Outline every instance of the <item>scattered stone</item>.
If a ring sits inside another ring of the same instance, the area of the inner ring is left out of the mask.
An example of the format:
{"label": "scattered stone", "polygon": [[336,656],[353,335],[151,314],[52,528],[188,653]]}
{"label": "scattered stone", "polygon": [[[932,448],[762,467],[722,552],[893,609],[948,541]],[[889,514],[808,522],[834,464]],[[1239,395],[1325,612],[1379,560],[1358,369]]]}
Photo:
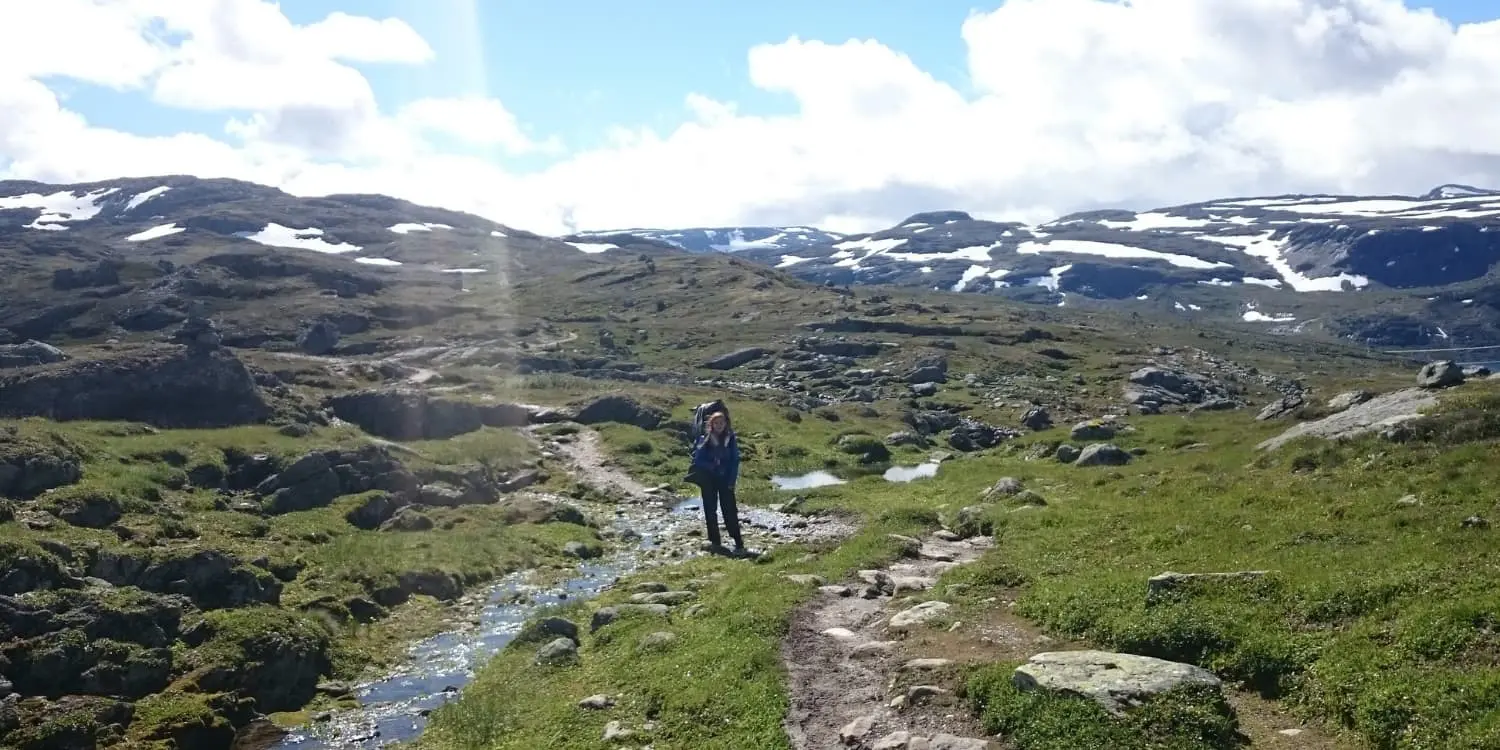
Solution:
{"label": "scattered stone", "polygon": [[651,651],[664,650],[669,648],[677,642],[678,637],[675,633],[667,631],[657,631],[645,635],[640,641],[638,645],[639,650],[646,651]]}
{"label": "scattered stone", "polygon": [[535,663],[544,666],[563,666],[574,665],[579,662],[578,645],[571,639],[564,637],[560,637],[541,647],[536,654]]}
{"label": "scattered stone", "polygon": [[595,632],[623,616],[633,615],[631,614],[655,617],[667,617],[670,611],[665,604],[635,604],[621,604],[599,609],[592,616],[590,626],[590,632]]}
{"label": "scattered stone", "polygon": [[1397,500],[1396,505],[1404,507],[1414,507],[1419,506],[1422,504],[1419,498],[1415,495],[1408,494]]}
{"label": "scattered stone", "polygon": [[1473,515],[1463,520],[1461,524],[1462,528],[1479,529],[1484,529],[1489,528],[1490,524],[1488,520],[1478,515]]}
{"label": "scattered stone", "polygon": [[983,500],[990,501],[1005,497],[1011,497],[1021,492],[1023,488],[1021,481],[1013,477],[1003,477],[982,493]]}
{"label": "scattered stone", "polygon": [[[989,746],[988,741],[983,739],[958,737],[950,734],[941,733],[932,737],[928,742],[926,750],[986,750]],[[918,748],[909,748],[909,750],[921,750]]]}
{"label": "scattered stone", "polygon": [[852,649],[849,655],[849,659],[860,659],[877,658],[891,654],[896,644],[891,641],[871,641],[859,645]]}
{"label": "scattered stone", "polygon": [[615,705],[615,700],[608,695],[598,694],[583,699],[577,704],[579,708],[590,710],[607,710]]}
{"label": "scattered stone", "polygon": [[954,702],[954,696],[952,692],[939,686],[927,685],[915,685],[908,688],[905,694],[907,705],[921,705],[925,703],[933,703],[947,705]]}
{"label": "scattered stone", "polygon": [[826,584],[826,579],[818,575],[804,574],[788,574],[784,576],[786,580],[799,585],[807,585],[822,586]]}
{"label": "scattered stone", "polygon": [[1418,387],[1432,389],[1447,388],[1463,384],[1465,379],[1462,367],[1451,361],[1446,360],[1427,363],[1422,366],[1415,377]]}
{"label": "scattered stone", "polygon": [[923,545],[919,552],[920,559],[938,562],[954,562],[957,558],[955,554],[951,551],[934,547],[929,545]]}
{"label": "scattered stone", "polygon": [[1258,580],[1268,575],[1270,571],[1242,571],[1222,573],[1182,573],[1169,571],[1150,577],[1147,582],[1147,604],[1154,604],[1167,595],[1182,588],[1210,585],[1221,585],[1243,583]]}
{"label": "scattered stone", "polygon": [[839,734],[841,742],[847,745],[855,745],[860,743],[873,731],[874,721],[874,716],[862,716],[848,723],[841,729]]}
{"label": "scattered stone", "polygon": [[916,432],[904,430],[891,433],[883,440],[887,445],[894,446],[925,447],[929,444],[926,438]]}
{"label": "scattered stone", "polygon": [[623,742],[631,740],[637,735],[633,730],[626,728],[619,720],[612,720],[606,724],[603,734],[603,740],[610,743]]}
{"label": "scattered stone", "polygon": [[578,405],[573,415],[573,420],[581,424],[590,425],[604,423],[617,423],[631,425],[647,430],[654,430],[666,419],[666,415],[658,409],[644,405],[632,397],[621,395],[605,395]]}
{"label": "scattered stone", "polygon": [[1051,415],[1045,408],[1039,407],[1032,407],[1026,411],[1021,420],[1021,425],[1033,431],[1044,431],[1052,428],[1053,422]]}
{"label": "scattered stone", "polygon": [[1070,438],[1079,441],[1103,441],[1113,439],[1116,434],[1116,429],[1112,424],[1096,420],[1075,423],[1070,432]]}
{"label": "scattered stone", "polygon": [[918,671],[923,670],[936,670],[950,666],[955,663],[951,660],[943,658],[920,658],[907,661],[902,665],[902,669]]}
{"label": "scattered stone", "polygon": [[1054,458],[1060,463],[1067,464],[1072,464],[1079,458],[1081,451],[1075,446],[1068,444],[1063,444],[1057,446],[1053,454]]}
{"label": "scattered stone", "polygon": [[1264,407],[1256,417],[1256,421],[1266,421],[1290,416],[1305,405],[1305,399],[1299,392],[1283,396]]}
{"label": "scattered stone", "polygon": [[1121,466],[1129,463],[1133,458],[1131,454],[1112,444],[1104,443],[1096,443],[1086,447],[1079,454],[1073,465],[1081,467],[1104,466]]}
{"label": "scattered stone", "polygon": [[1014,671],[1013,684],[1021,691],[1041,691],[1086,697],[1095,701],[1109,712],[1117,714],[1128,708],[1167,692],[1192,684],[1220,690],[1222,685],[1218,677],[1200,667],[1132,654],[1087,650],[1082,651],[1046,652],[1035,655]]}
{"label": "scattered stone", "polygon": [[723,354],[706,361],[702,366],[708,369],[721,370],[734,369],[764,357],[770,352],[766,349],[759,347],[750,347]]}
{"label": "scattered stone", "polygon": [[956,539],[966,539],[981,536],[986,536],[994,533],[994,525],[988,516],[987,508],[980,506],[966,506],[956,513],[950,526],[950,535]]}
{"label": "scattered stone", "polygon": [[939,601],[929,601],[917,605],[911,608],[898,613],[891,618],[888,624],[889,629],[902,630],[926,624],[944,615],[950,608],[950,604]]}
{"label": "scattered stone", "polygon": [[884,736],[871,745],[871,750],[911,750],[911,742],[913,738],[909,731],[896,731]]}
{"label": "scattered stone", "polygon": [[1374,394],[1364,390],[1355,390],[1339,394],[1326,402],[1326,408],[1332,412],[1340,412],[1364,403],[1374,398]]}
{"label": "scattered stone", "polygon": [[1018,437],[1022,434],[1011,429],[994,426],[964,417],[953,429],[948,438],[949,446],[962,452],[972,452],[992,448],[1009,439]]}

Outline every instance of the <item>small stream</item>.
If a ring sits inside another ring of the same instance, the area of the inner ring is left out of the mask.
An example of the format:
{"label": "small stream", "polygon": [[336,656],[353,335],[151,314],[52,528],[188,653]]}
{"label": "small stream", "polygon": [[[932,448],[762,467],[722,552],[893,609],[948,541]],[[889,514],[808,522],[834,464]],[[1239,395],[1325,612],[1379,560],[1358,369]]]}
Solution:
{"label": "small stream", "polygon": [[[804,490],[844,484],[848,481],[827,470],[816,470],[796,475],[777,475],[770,478],[774,488],[778,490]],[[940,465],[937,461],[930,461],[910,466],[890,466],[880,476],[886,481],[896,483],[905,483],[924,478],[929,478],[936,475]]]}
{"label": "small stream", "polygon": [[[407,666],[378,680],[359,685],[354,692],[360,707],[336,712],[311,726],[294,729],[270,748],[277,750],[323,750],[382,747],[415,739],[425,728],[428,713],[458,696],[458,692],[491,657],[506,646],[529,618],[541,608],[564,602],[591,598],[612,587],[623,575],[704,553],[698,549],[701,537],[692,533],[703,528],[699,499],[693,496],[667,508],[664,504],[593,507],[596,517],[611,514],[613,531],[640,534],[635,544],[615,544],[603,558],[579,563],[574,576],[553,586],[536,586],[529,571],[508,575],[482,593],[485,601],[475,625],[435,635],[412,646]],[[746,539],[752,548],[847,535],[853,529],[834,519],[789,515],[761,508],[740,508]]]}

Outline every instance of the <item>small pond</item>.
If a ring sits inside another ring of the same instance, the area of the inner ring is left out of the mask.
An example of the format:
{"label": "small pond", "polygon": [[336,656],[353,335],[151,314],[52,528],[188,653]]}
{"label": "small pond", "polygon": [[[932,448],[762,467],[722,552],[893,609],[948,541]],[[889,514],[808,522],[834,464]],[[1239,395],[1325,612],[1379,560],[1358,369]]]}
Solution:
{"label": "small pond", "polygon": [[[770,478],[776,490],[803,490],[845,484],[845,480],[826,470],[817,470],[798,475],[775,475]],[[881,475],[884,480],[897,483],[906,483],[917,479],[935,476],[940,465],[935,462],[926,462],[921,464],[910,466],[892,466],[885,470]]]}

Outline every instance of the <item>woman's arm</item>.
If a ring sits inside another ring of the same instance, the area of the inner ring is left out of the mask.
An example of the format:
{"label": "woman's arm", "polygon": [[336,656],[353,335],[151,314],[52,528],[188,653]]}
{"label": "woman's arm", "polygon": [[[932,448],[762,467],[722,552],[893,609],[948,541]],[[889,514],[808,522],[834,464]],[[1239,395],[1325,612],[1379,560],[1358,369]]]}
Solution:
{"label": "woman's arm", "polygon": [[737,437],[732,437],[728,444],[728,465],[726,468],[726,476],[730,484],[734,484],[737,480],[741,457],[740,450],[738,444]]}

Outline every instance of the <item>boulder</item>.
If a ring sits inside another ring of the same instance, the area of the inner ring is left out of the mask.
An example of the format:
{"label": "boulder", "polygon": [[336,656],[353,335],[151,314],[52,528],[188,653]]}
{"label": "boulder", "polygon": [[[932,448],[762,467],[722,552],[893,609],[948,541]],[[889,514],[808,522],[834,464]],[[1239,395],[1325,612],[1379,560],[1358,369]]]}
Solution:
{"label": "boulder", "polygon": [[958,451],[970,452],[992,448],[1006,440],[1020,436],[1020,432],[1007,428],[1002,428],[964,417],[953,429],[948,438],[948,445]]}
{"label": "boulder", "polygon": [[1256,416],[1256,421],[1266,421],[1291,416],[1306,403],[1302,394],[1288,394],[1266,405]]}
{"label": "boulder", "polygon": [[1112,444],[1102,443],[1097,443],[1085,447],[1079,454],[1073,464],[1080,467],[1101,466],[1121,466],[1127,464],[1132,460],[1133,456],[1129,453]]}
{"label": "boulder", "polygon": [[169,428],[209,428],[262,422],[272,413],[249,370],[230,352],[222,350],[199,356],[173,346],[136,352],[112,358],[72,361],[43,369],[22,370],[0,377],[0,416],[13,417],[39,416],[59,420],[133,421]]}
{"label": "boulder", "polygon": [[56,363],[67,360],[68,356],[60,349],[40,341],[34,340],[28,340],[19,344],[0,346],[0,369],[25,367]]}
{"label": "boulder", "polygon": [[1033,431],[1042,431],[1050,429],[1053,425],[1053,421],[1051,415],[1045,408],[1039,407],[1032,407],[1026,411],[1021,420],[1021,425]]}
{"label": "boulder", "polygon": [[708,369],[721,370],[734,369],[766,356],[769,352],[765,348],[757,347],[750,347],[723,354],[706,361],[702,366]]}
{"label": "boulder", "polygon": [[1374,394],[1364,390],[1355,390],[1340,394],[1327,401],[1325,407],[1332,412],[1340,412],[1367,402],[1373,398]]}
{"label": "boulder", "polygon": [[1417,373],[1416,380],[1418,387],[1432,389],[1452,387],[1463,384],[1465,379],[1462,367],[1451,361],[1446,361],[1427,362]]}
{"label": "boulder", "polygon": [[325,320],[318,320],[307,325],[300,333],[297,340],[298,347],[304,352],[314,355],[325,355],[334,351],[340,342],[342,333],[335,323]]}
{"label": "boulder", "polygon": [[656,429],[666,418],[665,413],[653,407],[646,406],[630,396],[615,394],[599,397],[577,405],[572,418],[580,424],[590,425],[602,423],[619,423],[632,425],[648,430]]}
{"label": "boulder", "polygon": [[1257,444],[1259,449],[1275,449],[1292,440],[1305,436],[1313,436],[1331,439],[1343,439],[1399,427],[1405,422],[1419,418],[1425,411],[1437,405],[1437,399],[1429,390],[1421,388],[1409,388],[1380,396],[1319,420],[1296,424],[1281,434]]}
{"label": "boulder", "polygon": [[1116,434],[1116,429],[1112,424],[1096,420],[1075,423],[1070,432],[1070,438],[1079,441],[1101,441],[1113,439]]}
{"label": "boulder", "polygon": [[1037,654],[1015,670],[1012,682],[1018,690],[1025,692],[1037,691],[1089,698],[1111,713],[1118,714],[1129,708],[1176,689],[1192,686],[1221,690],[1222,684],[1218,677],[1199,667],[1138,655],[1097,651],[1068,651]]}

